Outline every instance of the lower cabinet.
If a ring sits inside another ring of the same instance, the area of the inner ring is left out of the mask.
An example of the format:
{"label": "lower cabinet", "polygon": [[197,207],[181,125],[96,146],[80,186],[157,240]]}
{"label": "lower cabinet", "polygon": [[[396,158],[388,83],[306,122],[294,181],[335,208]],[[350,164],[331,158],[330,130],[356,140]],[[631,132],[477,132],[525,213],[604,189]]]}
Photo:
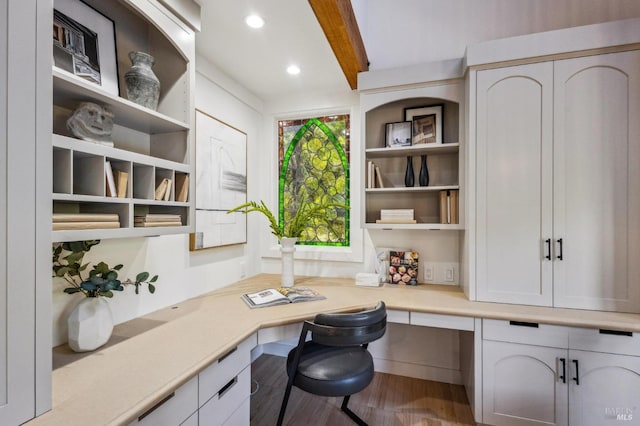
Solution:
{"label": "lower cabinet", "polygon": [[595,330],[506,321],[483,320],[483,385],[483,423],[494,425],[558,425],[595,426],[619,424],[640,425],[640,402],[638,391],[640,387],[640,338],[638,334],[605,330]]}
{"label": "lower cabinet", "polygon": [[221,357],[186,383],[166,397],[155,406],[142,414],[129,425],[177,426],[245,426],[249,424],[250,414],[251,360],[251,349],[257,345],[257,335],[253,334]]}

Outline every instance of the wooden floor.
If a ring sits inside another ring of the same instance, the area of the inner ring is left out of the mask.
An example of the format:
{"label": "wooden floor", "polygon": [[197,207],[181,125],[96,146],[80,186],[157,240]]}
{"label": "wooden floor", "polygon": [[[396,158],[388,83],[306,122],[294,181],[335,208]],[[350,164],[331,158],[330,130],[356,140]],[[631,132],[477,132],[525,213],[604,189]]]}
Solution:
{"label": "wooden floor", "polygon": [[[410,378],[382,373],[376,373],[372,383],[363,391],[350,399],[349,407],[371,426],[430,425],[475,425],[463,386]],[[265,354],[259,357],[252,365],[252,379],[258,382],[259,388],[251,398],[251,426],[272,426],[276,423],[286,384],[285,358]],[[355,425],[339,408],[343,398],[327,398],[308,394],[294,387],[291,393],[284,424],[292,426],[343,426]],[[256,387],[256,383],[252,382],[252,392]]]}

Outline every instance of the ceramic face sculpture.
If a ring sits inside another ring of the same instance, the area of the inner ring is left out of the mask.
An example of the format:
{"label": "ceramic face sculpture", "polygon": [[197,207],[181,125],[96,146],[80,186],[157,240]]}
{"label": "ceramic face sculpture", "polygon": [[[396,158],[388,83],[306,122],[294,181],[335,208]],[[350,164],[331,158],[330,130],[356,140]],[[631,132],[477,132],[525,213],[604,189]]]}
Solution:
{"label": "ceramic face sculpture", "polygon": [[113,121],[114,115],[110,109],[90,102],[84,102],[79,105],[67,122],[67,126],[74,136],[83,140],[99,142],[104,142],[111,141],[111,135],[113,127]]}

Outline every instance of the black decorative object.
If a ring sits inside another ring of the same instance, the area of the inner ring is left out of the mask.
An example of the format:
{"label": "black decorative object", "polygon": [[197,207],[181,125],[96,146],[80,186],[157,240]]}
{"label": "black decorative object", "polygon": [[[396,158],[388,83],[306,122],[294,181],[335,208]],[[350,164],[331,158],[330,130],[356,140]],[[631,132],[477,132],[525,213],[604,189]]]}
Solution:
{"label": "black decorative object", "polygon": [[429,172],[427,164],[427,155],[421,155],[421,166],[419,174],[419,185],[422,186],[428,186],[429,184]]}
{"label": "black decorative object", "polygon": [[407,165],[405,175],[405,186],[408,187],[413,187],[415,182],[414,181],[413,160],[412,156],[407,156]]}

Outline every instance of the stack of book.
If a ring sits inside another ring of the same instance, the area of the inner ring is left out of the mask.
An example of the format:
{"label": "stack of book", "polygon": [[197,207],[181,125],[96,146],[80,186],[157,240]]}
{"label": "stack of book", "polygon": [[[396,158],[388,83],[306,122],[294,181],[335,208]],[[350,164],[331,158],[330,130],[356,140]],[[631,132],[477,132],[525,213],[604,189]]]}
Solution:
{"label": "stack of book", "polygon": [[119,228],[120,226],[119,218],[118,214],[96,213],[53,213],[52,220],[52,230],[71,230],[94,229],[106,229]]}
{"label": "stack of book", "polygon": [[384,183],[383,185],[382,176],[379,167],[372,161],[367,161],[367,188],[384,188]]}
{"label": "stack of book", "polygon": [[417,222],[414,218],[414,209],[381,209],[380,214],[380,219],[375,221],[376,223],[387,224],[413,224]]}
{"label": "stack of book", "polygon": [[459,190],[443,190],[439,192],[440,198],[440,223],[445,224],[459,224]]}
{"label": "stack of book", "polygon": [[145,214],[147,215],[134,216],[134,223],[135,227],[154,227],[177,226],[182,226],[181,216],[174,214]]}

